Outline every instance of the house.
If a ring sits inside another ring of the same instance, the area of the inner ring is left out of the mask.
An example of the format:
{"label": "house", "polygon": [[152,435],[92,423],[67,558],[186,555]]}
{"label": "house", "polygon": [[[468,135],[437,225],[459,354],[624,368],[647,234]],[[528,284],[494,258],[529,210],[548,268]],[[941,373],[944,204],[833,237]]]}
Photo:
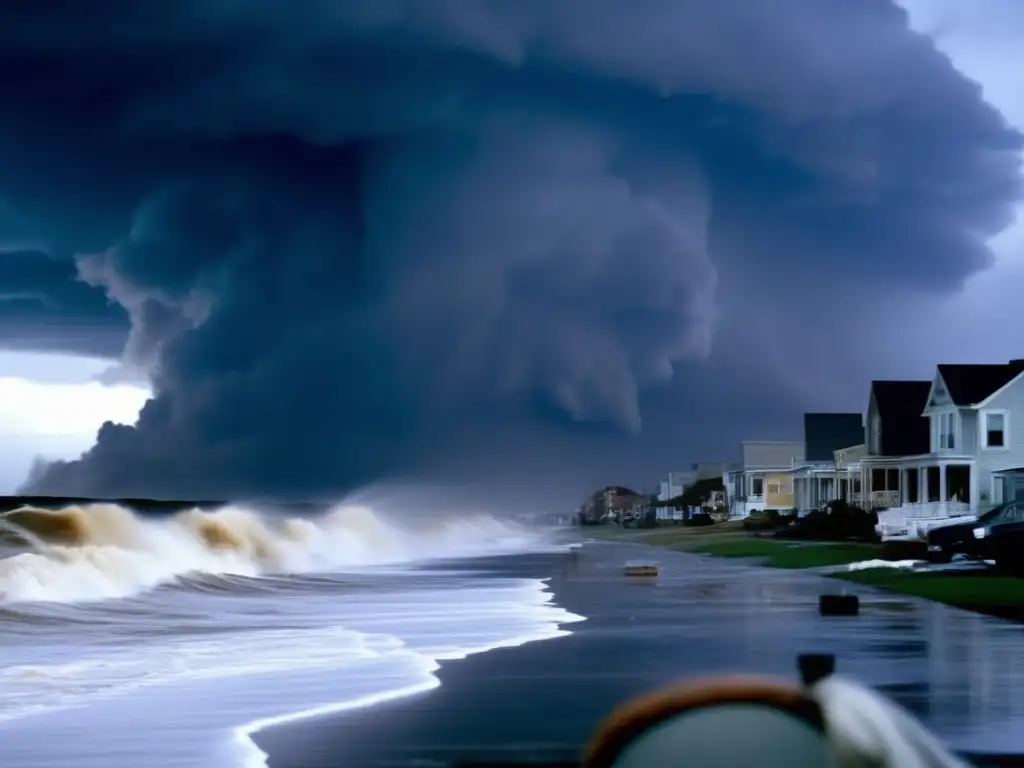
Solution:
{"label": "house", "polygon": [[[902,464],[903,457],[924,455],[930,451],[930,420],[924,413],[932,385],[932,380],[876,380],[871,382],[864,436],[866,452],[862,462],[866,507],[870,509],[883,509],[898,506],[903,502]],[[908,500],[918,502],[915,485]]]}
{"label": "house", "polygon": [[804,418],[805,455],[802,462],[791,470],[795,507],[800,515],[840,499],[852,501],[854,496],[860,497],[862,490],[860,460],[864,435],[863,416],[859,413],[805,413]]}
{"label": "house", "polygon": [[633,509],[635,505],[645,503],[645,498],[643,494],[621,486],[610,486],[603,489],[605,514],[607,518],[618,520],[627,512]]}
{"label": "house", "polygon": [[660,482],[658,501],[667,501],[679,497],[690,486],[699,481],[722,476],[722,464],[718,462],[696,462],[691,465],[691,470],[680,472],[671,472],[664,478]]}
{"label": "house", "polygon": [[669,472],[666,477],[660,481],[658,500],[664,502],[679,497],[685,489],[685,487],[693,482],[693,472]]}
{"label": "house", "polygon": [[728,498],[730,516],[745,517],[755,510],[770,509],[790,509],[794,507],[791,473],[794,465],[803,461],[805,447],[803,442],[779,441],[742,441],[742,461],[738,464],[730,465],[724,474],[723,480]]}
{"label": "house", "polygon": [[[892,526],[902,527],[908,535],[914,535],[949,517],[978,514],[1004,501],[1024,498],[1024,360],[1015,360],[1002,364],[939,364],[918,412],[927,422],[927,451],[901,456],[898,462],[900,505],[880,521],[885,532]],[[882,437],[877,439],[879,446],[886,429],[884,418],[881,423]]]}

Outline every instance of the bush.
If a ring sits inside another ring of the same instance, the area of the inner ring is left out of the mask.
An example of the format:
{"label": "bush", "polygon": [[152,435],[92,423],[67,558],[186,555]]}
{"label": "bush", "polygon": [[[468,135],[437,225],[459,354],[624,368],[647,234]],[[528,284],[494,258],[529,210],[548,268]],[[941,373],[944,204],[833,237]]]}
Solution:
{"label": "bush", "polygon": [[714,520],[710,514],[705,512],[701,512],[692,515],[684,521],[684,525],[689,526],[705,526],[714,524]]}
{"label": "bush", "polygon": [[743,520],[743,526],[744,530],[758,531],[775,530],[789,526],[791,522],[795,519],[795,514],[791,511],[780,512],[780,510],[770,509],[768,510],[752,510],[749,516]]}
{"label": "bush", "polygon": [[815,510],[797,521],[785,531],[779,532],[786,537],[809,540],[830,541],[855,540],[860,541],[874,541],[878,539],[875,530],[877,523],[877,514],[849,504],[840,500],[829,503],[825,509]]}
{"label": "bush", "polygon": [[657,510],[648,508],[638,522],[638,527],[648,529],[658,527],[660,523],[657,517]]}

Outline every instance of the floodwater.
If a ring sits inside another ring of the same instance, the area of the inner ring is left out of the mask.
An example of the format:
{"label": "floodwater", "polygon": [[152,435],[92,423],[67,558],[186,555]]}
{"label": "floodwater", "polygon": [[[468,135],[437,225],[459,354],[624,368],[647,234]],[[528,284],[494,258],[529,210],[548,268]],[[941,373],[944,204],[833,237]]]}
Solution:
{"label": "floodwater", "polygon": [[[643,624],[670,630],[684,647],[701,649],[686,666],[695,674],[708,671],[732,670],[792,674],[798,652],[834,653],[838,671],[876,687],[913,711],[928,727],[963,751],[1024,753],[1024,625],[799,571],[761,567],[741,561],[665,552],[654,554],[662,569],[656,583],[646,587],[650,594],[636,603],[635,613],[643,612]],[[862,603],[859,617],[821,617],[816,606],[822,593],[858,594]],[[577,572],[579,578],[600,578],[616,558],[596,557]],[[634,594],[640,595],[645,588],[638,584]]]}
{"label": "floodwater", "polygon": [[[1024,626],[802,572],[766,568],[741,562],[616,543],[589,543],[573,554],[516,557],[475,563],[482,576],[548,576],[556,605],[587,620],[567,625],[569,635],[510,649],[500,649],[441,665],[440,686],[429,693],[365,710],[266,730],[257,740],[269,754],[272,768],[332,768],[340,763],[358,766],[448,764],[459,759],[563,759],[577,755],[599,723],[620,702],[675,680],[709,673],[754,672],[796,678],[796,657],[803,652],[833,653],[837,658],[837,671],[879,689],[915,713],[930,728],[961,752],[1024,754]],[[854,617],[819,617],[818,595],[845,591],[861,595],[861,615]],[[633,558],[658,560],[661,572],[656,579],[622,577],[622,565]]]}

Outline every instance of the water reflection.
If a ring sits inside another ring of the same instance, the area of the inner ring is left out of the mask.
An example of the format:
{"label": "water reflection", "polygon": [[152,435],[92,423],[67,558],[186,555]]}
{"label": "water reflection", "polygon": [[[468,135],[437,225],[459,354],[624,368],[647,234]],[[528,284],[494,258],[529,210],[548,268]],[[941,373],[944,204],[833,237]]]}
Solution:
{"label": "water reflection", "polygon": [[[1024,644],[1024,626],[915,599],[895,596],[805,573],[757,567],[734,561],[683,556],[663,559],[658,583],[660,599],[673,605],[671,620],[683,646],[698,641],[703,653],[694,660],[693,674],[723,669],[792,674],[795,654],[808,651],[835,653],[840,673],[852,675],[885,692],[918,715],[929,727],[963,749],[1024,751]],[[820,593],[846,591],[861,595],[861,616],[824,618],[816,613]],[[649,616],[661,615],[652,606]]]}

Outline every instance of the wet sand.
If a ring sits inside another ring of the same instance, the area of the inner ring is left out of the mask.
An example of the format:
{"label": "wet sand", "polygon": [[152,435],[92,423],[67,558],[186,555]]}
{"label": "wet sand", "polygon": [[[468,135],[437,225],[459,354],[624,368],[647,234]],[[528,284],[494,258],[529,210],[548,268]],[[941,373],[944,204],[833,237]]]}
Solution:
{"label": "wet sand", "polygon": [[[571,636],[490,652],[442,665],[441,687],[427,694],[360,711],[290,724],[258,734],[257,741],[269,754],[272,768],[450,765],[468,758],[565,759],[578,753],[597,724],[617,702],[679,678],[710,672],[751,671],[795,677],[795,655],[810,651],[835,653],[839,671],[856,677],[896,698],[959,748],[977,752],[1024,751],[1024,629],[1008,622],[805,573],[763,568],[739,562],[620,543],[590,543],[576,554],[497,558],[474,566],[495,575],[550,576],[558,604],[589,619],[569,626]],[[862,615],[854,618],[821,618],[816,614],[819,593],[845,591],[862,595]],[[657,580],[627,580],[620,575],[623,561],[637,557],[657,558],[663,568]]]}

